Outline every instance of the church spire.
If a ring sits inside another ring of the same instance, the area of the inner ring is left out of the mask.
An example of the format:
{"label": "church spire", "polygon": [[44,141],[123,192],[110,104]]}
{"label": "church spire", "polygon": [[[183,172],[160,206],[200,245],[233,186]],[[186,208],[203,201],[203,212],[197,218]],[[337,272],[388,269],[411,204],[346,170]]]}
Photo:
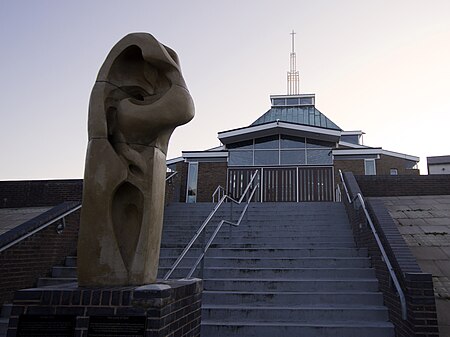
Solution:
{"label": "church spire", "polygon": [[288,71],[287,76],[287,94],[290,95],[295,95],[299,94],[300,90],[299,85],[299,73],[296,69],[296,64],[295,41],[295,33],[294,29],[290,34],[292,38],[292,47],[290,55],[290,71]]}

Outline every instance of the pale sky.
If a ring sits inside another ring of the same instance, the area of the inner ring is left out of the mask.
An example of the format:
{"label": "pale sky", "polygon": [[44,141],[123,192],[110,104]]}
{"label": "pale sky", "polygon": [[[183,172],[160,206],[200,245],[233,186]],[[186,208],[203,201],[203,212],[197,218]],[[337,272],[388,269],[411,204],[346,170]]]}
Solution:
{"label": "pale sky", "polygon": [[309,0],[237,1],[191,0],[187,1],[39,0],[0,0],[0,117],[0,180],[78,178],[83,176],[87,137],[87,110],[90,93],[99,69],[112,46],[126,34],[138,31],[148,32],[178,53],[184,76],[196,106],[196,115],[193,121],[175,131],[170,142],[168,158],[180,156],[182,150],[202,150],[219,145],[217,132],[249,125],[270,108],[269,94],[286,94],[286,72],[289,66],[290,30],[296,30],[297,66],[300,72],[302,93],[316,93],[316,108],[345,130],[361,130],[365,132],[364,144],[421,157],[421,174],[426,173],[426,156],[450,155],[450,0],[415,1]]}

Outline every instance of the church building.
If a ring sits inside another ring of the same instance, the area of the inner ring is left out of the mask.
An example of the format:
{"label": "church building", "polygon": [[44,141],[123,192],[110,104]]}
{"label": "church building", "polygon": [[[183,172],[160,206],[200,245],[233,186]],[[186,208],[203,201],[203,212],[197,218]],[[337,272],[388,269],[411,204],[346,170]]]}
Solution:
{"label": "church building", "polygon": [[222,145],[205,151],[183,151],[181,157],[168,160],[167,165],[170,170],[177,172],[171,186],[171,201],[188,202],[210,202],[223,191],[238,199],[246,187],[253,172],[258,171],[259,188],[254,201],[267,202],[339,201],[338,176],[339,170],[352,172],[356,175],[419,175],[417,167],[419,157],[387,150],[380,147],[371,147],[363,144],[363,132],[359,130],[344,130],[316,108],[314,94],[299,94],[299,74],[296,68],[296,57],[292,38],[291,64],[287,77],[288,95],[270,95],[271,108],[248,126],[219,132],[218,137]]}

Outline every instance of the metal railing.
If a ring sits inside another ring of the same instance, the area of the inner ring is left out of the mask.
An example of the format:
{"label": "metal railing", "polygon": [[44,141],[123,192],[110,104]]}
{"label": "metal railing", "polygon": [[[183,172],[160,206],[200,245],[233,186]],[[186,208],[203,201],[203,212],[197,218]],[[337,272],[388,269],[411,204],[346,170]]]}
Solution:
{"label": "metal railing", "polygon": [[0,252],[1,252],[13,246],[43,229],[60,220],[62,220],[63,224],[58,225],[56,230],[59,235],[65,227],[65,217],[71,214],[80,209],[82,205],[80,204],[76,206],[70,209],[50,220],[41,225],[34,229],[28,232],[14,240],[8,243],[1,247],[0,248]]}
{"label": "metal railing", "polygon": [[342,171],[339,169],[339,175],[345,191],[349,204],[354,204],[354,201],[358,199],[362,208],[370,228],[375,239],[379,249],[382,255],[383,260],[385,263],[389,272],[391,278],[394,284],[398,294],[400,300],[402,313],[402,319],[407,321],[407,308],[405,296],[396,275],[391,263],[388,257],[381,241],[369,214],[366,207],[364,200],[361,193],[357,193],[352,199],[349,194],[347,186],[343,177]]}
{"label": "metal railing", "polygon": [[167,181],[174,177],[177,173],[178,175],[178,171],[174,171],[172,172],[166,177],[165,181]]}
{"label": "metal railing", "polygon": [[221,198],[225,195],[225,189],[220,185],[219,184],[213,193],[212,196],[212,202],[214,203],[216,199],[216,195],[217,197],[217,201],[219,202]]}
{"label": "metal railing", "polygon": [[[206,227],[222,204],[227,200],[228,200],[236,204],[241,204],[247,195],[247,200],[238,220],[236,223],[226,220],[221,220],[206,244],[203,244],[202,252],[188,273],[187,278],[192,277],[199,264],[202,263],[201,268],[200,277],[203,277],[204,265],[204,258],[208,250],[224,223],[237,228],[240,224],[257,189],[259,182],[254,186],[253,185],[253,181],[254,181],[259,172],[255,171],[242,195],[238,201],[229,196],[224,194],[218,203],[211,212],[196,232],[193,237],[184,249],[183,251],[166,274],[163,279],[168,280],[169,278],[196,241],[202,233],[205,234],[204,231]],[[250,194],[249,195],[250,188],[253,187]]]}

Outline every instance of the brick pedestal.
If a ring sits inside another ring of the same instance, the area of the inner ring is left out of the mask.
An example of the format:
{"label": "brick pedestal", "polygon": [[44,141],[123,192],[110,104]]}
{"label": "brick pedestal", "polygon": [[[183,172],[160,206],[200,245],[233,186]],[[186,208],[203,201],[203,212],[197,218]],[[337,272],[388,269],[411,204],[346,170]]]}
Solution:
{"label": "brick pedestal", "polygon": [[[76,283],[57,286],[20,290],[15,293],[7,337],[26,336],[33,336],[38,337],[45,336],[46,325],[51,326],[53,330],[59,327],[62,331],[60,336],[73,336],[78,337],[107,335],[112,336],[140,336],[145,337],[174,336],[200,336],[202,280],[196,279],[183,279],[181,280],[169,281],[137,287],[89,288],[78,288]],[[121,322],[125,325],[124,332],[120,333]],[[39,329],[45,333],[39,335]],[[32,334],[26,332],[32,330]],[[135,331],[133,335],[131,330]]]}

